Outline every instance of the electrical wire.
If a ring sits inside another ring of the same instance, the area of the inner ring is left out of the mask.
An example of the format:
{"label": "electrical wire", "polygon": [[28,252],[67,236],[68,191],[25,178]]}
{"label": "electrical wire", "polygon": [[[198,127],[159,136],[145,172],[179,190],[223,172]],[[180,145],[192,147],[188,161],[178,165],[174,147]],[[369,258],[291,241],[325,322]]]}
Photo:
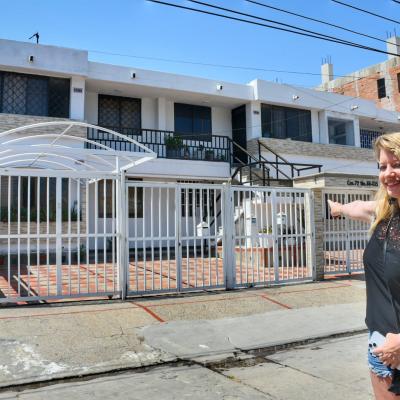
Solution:
{"label": "electrical wire", "polygon": [[254,0],[245,0],[245,1],[267,8],[282,12],[288,14],[296,16],[304,19],[309,20],[323,24],[329,26],[349,32],[354,34],[372,39],[378,41],[385,43],[386,43],[386,40],[370,35],[349,29],[342,26],[318,19],[310,17],[293,12],[287,10],[272,6],[268,4],[259,2]]}
{"label": "electrical wire", "polygon": [[400,24],[400,21],[389,18],[372,12],[346,3],[338,0],[331,0],[334,2],[345,6],[367,14],[372,15],[385,20],[399,24]]}
{"label": "electrical wire", "polygon": [[352,47],[368,50],[380,53],[389,55],[398,56],[397,54],[385,51],[355,43],[353,44],[338,38],[339,39],[332,39],[319,35],[315,35],[297,31],[265,24],[240,18],[230,16],[216,13],[209,11],[193,8],[158,0],[147,0],[147,1],[164,5],[177,8],[215,16],[236,21],[248,23],[254,25],[268,28],[282,31],[292,33],[303,36],[310,37],[330,42],[338,43]]}
{"label": "electrical wire", "polygon": [[272,23],[290,28],[293,28],[303,32],[309,33],[313,35],[316,35],[334,40],[338,40],[342,42],[348,43],[353,45],[357,45],[356,43],[352,42],[339,38],[329,35],[322,34],[314,31],[305,29],[289,24],[284,23],[279,21],[268,19],[254,15],[223,7],[197,0],[187,0],[193,3],[220,10],[256,19],[266,22]]}

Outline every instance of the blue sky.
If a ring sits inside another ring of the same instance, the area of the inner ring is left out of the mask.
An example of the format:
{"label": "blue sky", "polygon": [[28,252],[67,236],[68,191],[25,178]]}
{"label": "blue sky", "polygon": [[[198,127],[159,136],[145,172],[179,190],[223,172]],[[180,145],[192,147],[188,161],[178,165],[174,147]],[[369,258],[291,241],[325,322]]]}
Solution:
{"label": "blue sky", "polygon": [[[258,78],[311,87],[320,83],[320,76],[313,76],[263,71],[216,67],[158,60],[152,58],[200,63],[250,67],[263,69],[308,72],[319,74],[322,57],[331,56],[335,74],[342,75],[386,59],[387,55],[353,48],[233,21],[172,8],[142,0],[35,0],[3,0],[2,19],[0,26],[0,38],[27,41],[29,36],[38,31],[41,37],[40,42],[46,44],[91,50],[88,55],[92,61],[103,62],[242,83]],[[258,0],[267,4],[334,23],[367,34],[385,39],[388,33],[400,32],[400,25],[361,13],[328,0]],[[357,36],[343,31],[251,4],[243,0],[204,0],[214,4],[332,35],[369,46],[385,50],[385,43]],[[400,5],[390,0],[341,0],[353,5],[400,21]],[[173,3],[190,7],[206,9],[185,0],[165,0]],[[94,51],[131,55],[129,57],[98,53]]]}

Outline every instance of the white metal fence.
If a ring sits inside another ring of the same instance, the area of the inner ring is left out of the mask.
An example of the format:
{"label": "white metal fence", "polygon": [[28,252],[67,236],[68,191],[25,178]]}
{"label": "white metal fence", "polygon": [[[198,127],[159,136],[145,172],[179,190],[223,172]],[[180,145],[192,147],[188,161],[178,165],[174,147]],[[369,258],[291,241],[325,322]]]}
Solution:
{"label": "white metal fence", "polygon": [[[0,302],[40,300],[70,297],[81,297],[116,294],[119,290],[119,275],[117,259],[116,211],[115,202],[116,181],[114,176],[103,176],[89,179],[74,173],[53,174],[44,172],[35,171],[21,175],[3,173],[0,177]],[[112,222],[107,221],[109,216]]]}
{"label": "white metal fence", "polygon": [[374,191],[336,190],[324,190],[322,194],[322,206],[324,218],[324,252],[325,266],[324,264],[325,275],[334,274],[358,272],[363,271],[363,252],[368,240],[368,233],[370,225],[366,222],[351,220],[343,216],[335,218],[331,217],[327,200],[343,203],[347,203],[357,200],[363,200],[368,201],[373,199]]}
{"label": "white metal fence", "polygon": [[235,278],[236,286],[265,285],[290,281],[307,280],[312,279],[313,273],[313,234],[311,222],[312,215],[311,198],[311,192],[305,190],[287,189],[275,189],[264,187],[233,187],[234,228]]}
{"label": "white metal fence", "polygon": [[36,170],[19,175],[14,171],[0,175],[0,302],[11,302],[95,296],[125,296],[141,294],[255,286],[313,279],[313,259],[312,205],[311,192],[305,190],[246,187],[232,187],[228,185],[165,183],[126,181],[124,175],[95,174],[90,178],[77,172],[47,172]]}

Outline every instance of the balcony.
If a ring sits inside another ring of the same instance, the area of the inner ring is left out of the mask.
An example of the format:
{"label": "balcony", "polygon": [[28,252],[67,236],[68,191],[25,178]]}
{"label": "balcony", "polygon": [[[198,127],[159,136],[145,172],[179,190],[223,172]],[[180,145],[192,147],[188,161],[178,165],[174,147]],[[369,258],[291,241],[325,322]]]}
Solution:
{"label": "balcony", "polygon": [[[166,131],[146,129],[118,128],[112,127],[106,127],[139,142],[153,151],[159,156],[157,158],[180,159],[225,162],[230,162],[231,156],[231,139],[225,136],[211,135],[206,139],[199,139],[199,135],[193,135],[193,137],[186,135],[183,137],[174,133],[173,131]],[[92,141],[119,151],[138,152],[143,152],[143,149],[136,145],[123,139],[119,139],[115,136],[109,133],[98,129],[88,128],[87,134],[87,138]],[[94,143],[85,143],[86,148],[95,149],[102,149]]]}

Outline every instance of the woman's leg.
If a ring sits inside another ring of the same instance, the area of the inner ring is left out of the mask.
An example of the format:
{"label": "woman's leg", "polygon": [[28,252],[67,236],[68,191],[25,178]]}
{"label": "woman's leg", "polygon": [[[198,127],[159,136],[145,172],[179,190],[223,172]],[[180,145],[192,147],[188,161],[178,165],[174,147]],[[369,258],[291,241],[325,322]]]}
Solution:
{"label": "woman's leg", "polygon": [[376,400],[388,400],[393,399],[397,397],[396,395],[388,391],[388,389],[391,383],[392,379],[391,377],[387,377],[385,378],[377,376],[375,373],[371,372],[370,371],[370,375],[373,389],[375,397]]}

